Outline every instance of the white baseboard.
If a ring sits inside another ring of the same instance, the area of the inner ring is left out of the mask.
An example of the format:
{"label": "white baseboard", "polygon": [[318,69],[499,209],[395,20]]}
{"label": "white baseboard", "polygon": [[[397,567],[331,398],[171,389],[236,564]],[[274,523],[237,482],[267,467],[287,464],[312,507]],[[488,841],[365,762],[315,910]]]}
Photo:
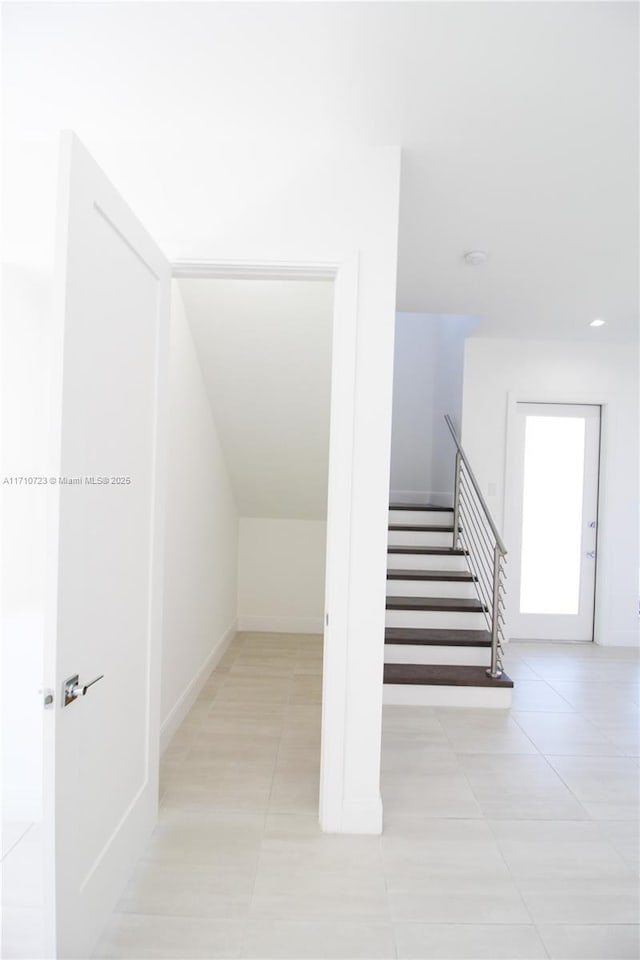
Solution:
{"label": "white baseboard", "polygon": [[218,641],[174,705],[166,718],[161,725],[160,734],[160,755],[164,752],[199,695],[211,673],[228,648],[237,630],[236,624],[234,621]]}
{"label": "white baseboard", "polygon": [[323,634],[323,617],[295,617],[291,618],[287,617],[252,616],[240,615],[238,619],[238,632],[262,632],[308,634]]}
{"label": "white baseboard", "polygon": [[426,503],[441,506],[450,507],[453,502],[453,492],[441,492],[406,490],[390,490],[390,502],[408,506],[415,504],[422,504]]}

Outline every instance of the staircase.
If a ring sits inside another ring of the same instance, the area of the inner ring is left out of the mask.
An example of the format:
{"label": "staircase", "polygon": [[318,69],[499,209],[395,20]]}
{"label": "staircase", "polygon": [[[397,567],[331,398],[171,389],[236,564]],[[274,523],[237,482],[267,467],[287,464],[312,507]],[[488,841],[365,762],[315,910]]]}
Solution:
{"label": "staircase", "polygon": [[[384,684],[385,704],[510,707],[513,682],[501,668],[503,561],[505,551],[449,418],[446,418],[457,447],[454,507],[391,504],[389,515]],[[454,522],[458,528],[454,539]]]}

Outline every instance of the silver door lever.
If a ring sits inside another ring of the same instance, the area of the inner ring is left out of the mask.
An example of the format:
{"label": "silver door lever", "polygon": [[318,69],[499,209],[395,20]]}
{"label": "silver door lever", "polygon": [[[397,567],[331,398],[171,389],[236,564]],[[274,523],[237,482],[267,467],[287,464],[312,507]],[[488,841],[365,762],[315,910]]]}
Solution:
{"label": "silver door lever", "polygon": [[63,686],[63,705],[66,706],[73,702],[81,696],[85,696],[89,688],[102,679],[105,675],[101,675],[84,685],[79,682],[79,675],[76,674],[66,680]]}

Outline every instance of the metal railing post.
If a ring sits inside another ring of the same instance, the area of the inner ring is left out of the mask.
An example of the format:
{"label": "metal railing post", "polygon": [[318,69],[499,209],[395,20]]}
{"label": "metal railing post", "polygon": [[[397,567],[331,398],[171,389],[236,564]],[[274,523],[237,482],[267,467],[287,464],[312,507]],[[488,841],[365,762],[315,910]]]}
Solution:
{"label": "metal railing post", "polygon": [[461,460],[460,452],[456,450],[455,465],[454,494],[453,532],[452,543],[453,548],[456,549],[458,538],[459,517],[460,509],[460,482]]}
{"label": "metal railing post", "polygon": [[498,633],[499,629],[498,614],[499,595],[500,591],[501,561],[502,553],[497,543],[494,548],[493,577],[493,596],[492,611],[491,634],[491,667],[486,671],[488,676],[495,679],[499,678],[502,674],[498,661]]}

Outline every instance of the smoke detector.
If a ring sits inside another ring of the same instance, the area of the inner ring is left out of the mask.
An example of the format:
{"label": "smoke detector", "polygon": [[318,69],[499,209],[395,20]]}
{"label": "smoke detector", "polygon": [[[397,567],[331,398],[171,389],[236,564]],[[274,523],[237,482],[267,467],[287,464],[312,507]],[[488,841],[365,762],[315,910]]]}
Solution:
{"label": "smoke detector", "polygon": [[482,265],[487,261],[488,257],[487,252],[480,250],[474,250],[464,253],[464,259],[467,264],[474,266]]}

